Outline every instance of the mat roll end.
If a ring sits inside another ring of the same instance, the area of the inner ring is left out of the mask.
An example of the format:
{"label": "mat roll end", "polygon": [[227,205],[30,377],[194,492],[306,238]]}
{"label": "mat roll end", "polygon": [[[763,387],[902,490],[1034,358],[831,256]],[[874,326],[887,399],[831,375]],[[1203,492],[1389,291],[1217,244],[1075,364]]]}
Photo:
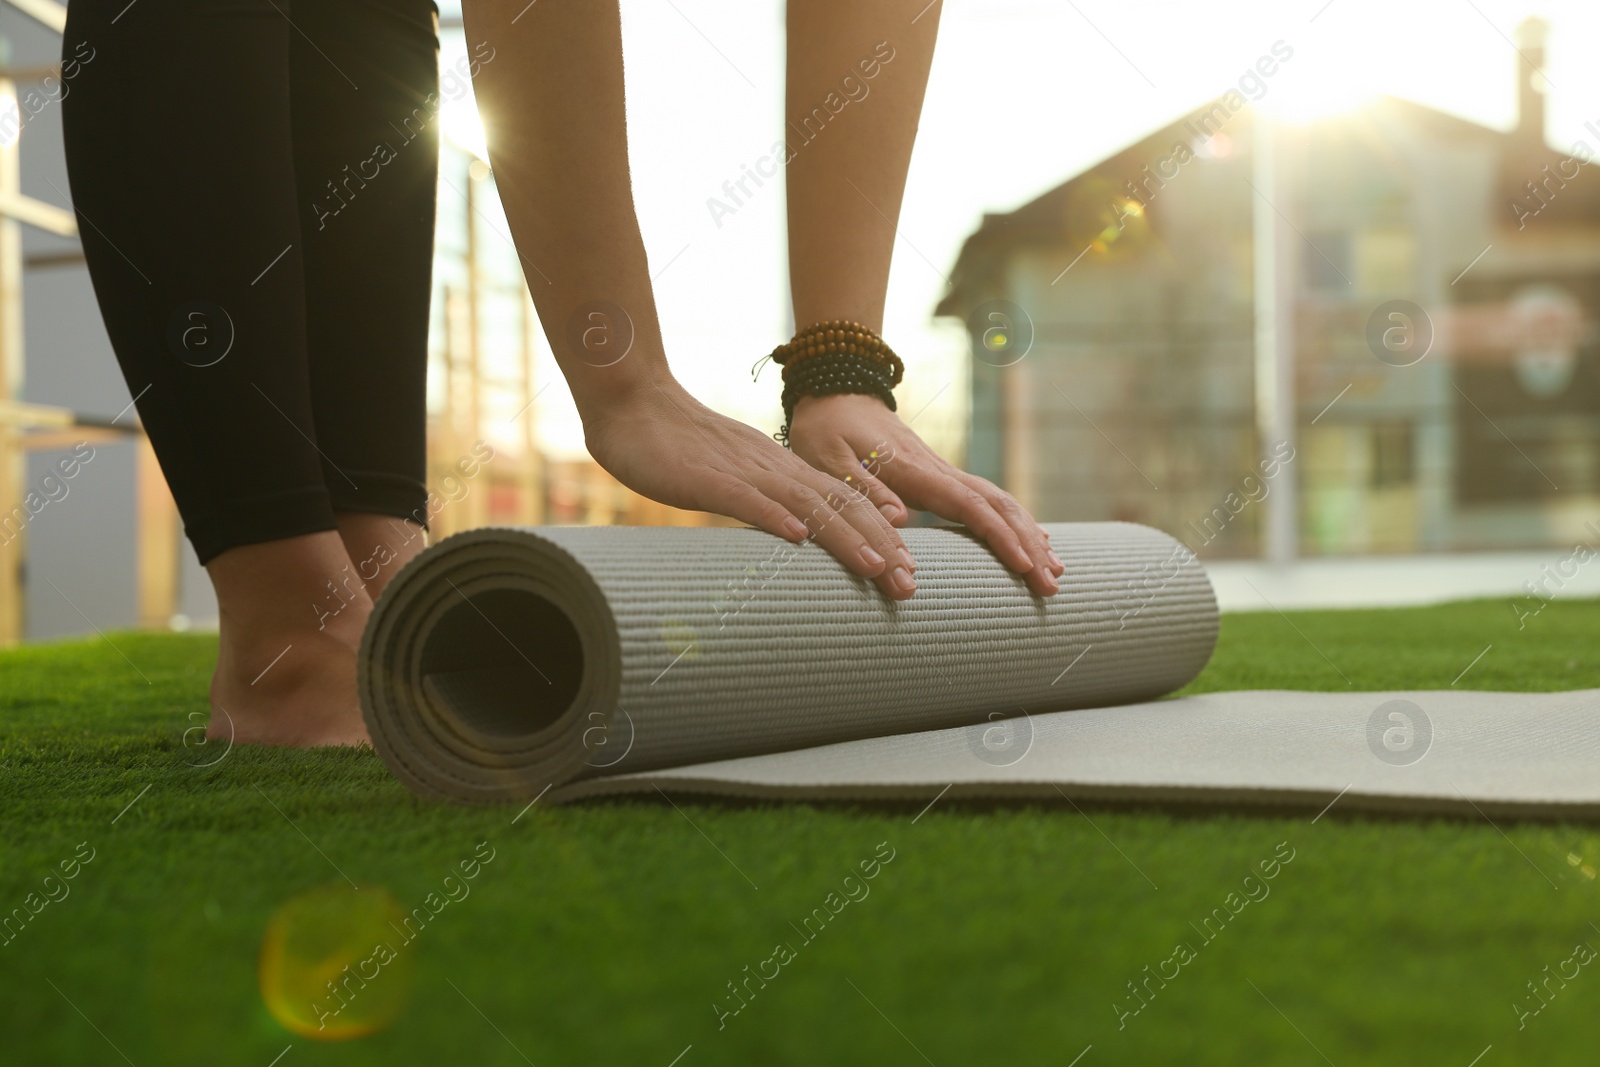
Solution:
{"label": "mat roll end", "polygon": [[558,544],[527,530],[497,528],[472,531],[445,539],[411,561],[385,590],[365,632],[358,658],[358,692],[373,746],[400,780],[418,794],[470,803],[495,803],[533,797],[584,769],[583,732],[594,721],[589,713],[608,716],[616,704],[619,652],[615,622],[587,570]]}

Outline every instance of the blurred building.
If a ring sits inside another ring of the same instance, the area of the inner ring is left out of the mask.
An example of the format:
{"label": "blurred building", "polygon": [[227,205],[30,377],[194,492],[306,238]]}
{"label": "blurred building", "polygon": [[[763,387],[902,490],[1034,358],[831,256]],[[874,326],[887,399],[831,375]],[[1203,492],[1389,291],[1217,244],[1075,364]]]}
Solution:
{"label": "blurred building", "polygon": [[970,463],[1049,520],[1131,519],[1167,529],[1207,556],[1308,555],[1568,546],[1600,512],[1600,182],[1587,159],[1600,154],[1600,114],[1569,153],[1545,143],[1544,23],[1532,19],[1520,29],[1519,125],[1506,133],[1391,97],[1349,114],[1295,127],[1274,121],[1230,92],[1005,215],[989,215],[963,246],[938,314],[966,319],[973,347]]}

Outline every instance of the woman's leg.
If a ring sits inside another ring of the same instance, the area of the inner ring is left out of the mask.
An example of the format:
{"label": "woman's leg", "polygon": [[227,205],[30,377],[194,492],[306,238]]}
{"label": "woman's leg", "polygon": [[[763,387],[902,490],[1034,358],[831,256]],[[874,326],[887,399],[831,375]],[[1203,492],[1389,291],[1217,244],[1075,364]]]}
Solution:
{"label": "woman's leg", "polygon": [[66,158],[85,254],[115,352],[202,563],[236,546],[335,529],[314,438],[305,345],[303,256],[291,153],[288,60],[291,26],[268,0],[181,0],[128,7],[125,0],[85,0],[69,10],[64,57],[81,42],[93,49],[63,102]]}
{"label": "woman's leg", "polygon": [[113,347],[199,555],[216,587],[221,619],[219,660],[212,687],[212,733],[248,741],[308,744],[358,741],[365,736],[354,694],[354,651],[369,602],[358,588],[341,612],[319,611],[347,555],[338,535],[315,438],[305,346],[304,261],[292,157],[287,4],[256,0],[186,0],[129,6],[123,0],[74,0],[64,37],[64,56],[81,64],[63,105],[67,162],[87,262]]}
{"label": "woman's leg", "polygon": [[[325,481],[355,577],[375,599],[399,568],[426,544],[426,370],[441,98],[433,0],[321,0],[296,7],[289,53],[293,148],[304,250],[310,395]],[[466,72],[454,72],[449,83],[453,95],[466,91]]]}
{"label": "woman's leg", "polygon": [[[790,157],[786,170],[791,291],[797,328],[832,319],[853,320],[881,333],[889,270],[906,178],[932,59],[941,5],[937,0],[790,0],[787,10],[786,136]],[[907,520],[906,503],[967,524],[1040,595],[1054,594],[1062,567],[1051,553],[1043,530],[1010,496],[984,480],[957,470],[937,456],[884,404],[872,396],[842,395],[799,400],[789,434],[794,451],[828,474],[856,478],[884,514],[897,524]],[[875,452],[887,457],[866,472],[859,461]]]}

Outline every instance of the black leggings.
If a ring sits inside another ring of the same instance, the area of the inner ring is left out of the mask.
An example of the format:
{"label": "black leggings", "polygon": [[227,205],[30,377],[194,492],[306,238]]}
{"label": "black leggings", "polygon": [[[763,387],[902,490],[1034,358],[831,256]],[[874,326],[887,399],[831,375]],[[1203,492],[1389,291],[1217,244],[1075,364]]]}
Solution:
{"label": "black leggings", "polygon": [[70,78],[62,109],[68,171],[88,266],[115,353],[201,562],[233,547],[335,528],[336,510],[425,519],[425,384],[437,160],[437,9],[429,0],[108,0],[71,0],[63,43]]}

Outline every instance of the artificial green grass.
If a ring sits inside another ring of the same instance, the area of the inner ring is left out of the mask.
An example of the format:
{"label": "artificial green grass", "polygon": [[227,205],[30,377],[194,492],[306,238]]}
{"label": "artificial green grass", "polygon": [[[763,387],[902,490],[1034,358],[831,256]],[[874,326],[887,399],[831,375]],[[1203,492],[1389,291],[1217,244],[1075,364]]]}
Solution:
{"label": "artificial green grass", "polygon": [[[874,808],[623,802],[518,810],[446,807],[411,798],[371,752],[236,749],[210,769],[218,750],[183,744],[183,730],[203,720],[213,638],[119,634],[98,638],[0,653],[0,917],[17,907],[84,841],[95,855],[0,952],[0,1063],[55,1064],[310,1064],[655,1064],[875,1064],[1426,1063],[1480,1065],[1589,1063],[1600,975],[1568,961],[1580,941],[1600,946],[1600,831],[1589,826],[1363,818],[1341,814],[1126,811],[1101,806]],[[1427,609],[1226,616],[1216,659],[1192,688],[1445,688],[1489,644],[1458,688],[1530,690],[1600,687],[1600,603],[1556,602],[1520,629],[1507,602],[1494,600]],[[382,1002],[404,1004],[396,1021],[368,1037],[328,1044],[289,1033],[266,1008],[257,981],[263,939],[276,910],[299,895],[329,884],[361,901],[380,888],[411,910],[485,840],[495,857],[378,975],[351,995],[346,1019]],[[809,943],[796,929],[860,863],[893,850],[893,860]],[[1210,942],[1195,930],[1274,851],[1294,857]],[[794,954],[720,1029],[715,1005],[737,1006],[726,985],[762,968],[782,941]],[[1128,985],[1164,965],[1181,939],[1195,954],[1136,1016]],[[1527,985],[1564,968],[1537,1016]]]}

